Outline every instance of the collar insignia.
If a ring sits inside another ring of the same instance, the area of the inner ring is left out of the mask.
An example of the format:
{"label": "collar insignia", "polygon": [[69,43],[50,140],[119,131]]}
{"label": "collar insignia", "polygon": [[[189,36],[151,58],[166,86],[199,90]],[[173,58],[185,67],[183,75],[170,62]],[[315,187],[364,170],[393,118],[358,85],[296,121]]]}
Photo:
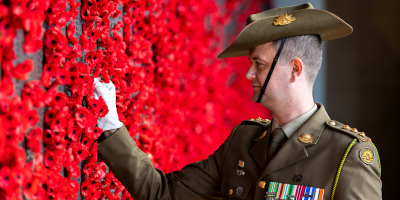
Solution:
{"label": "collar insignia", "polygon": [[299,140],[303,143],[308,144],[308,143],[312,143],[312,136],[310,134],[306,133],[302,134],[298,139]]}

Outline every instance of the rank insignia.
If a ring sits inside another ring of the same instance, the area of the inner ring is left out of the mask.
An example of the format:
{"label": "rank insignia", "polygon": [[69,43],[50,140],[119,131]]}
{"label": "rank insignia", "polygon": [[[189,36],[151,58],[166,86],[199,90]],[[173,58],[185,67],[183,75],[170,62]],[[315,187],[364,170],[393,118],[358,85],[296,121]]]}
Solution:
{"label": "rank insignia", "polygon": [[242,168],[244,168],[244,166],[245,162],[240,160],[239,161],[238,166]]}
{"label": "rank insignia", "polygon": [[312,143],[312,136],[310,134],[306,133],[302,134],[298,139],[299,140],[303,143],[308,144],[308,143]]}
{"label": "rank insignia", "polygon": [[359,153],[359,155],[363,163],[364,162],[366,164],[373,164],[374,160],[375,157],[374,152],[373,150],[367,147],[362,149],[361,149]]}
{"label": "rank insignia", "polygon": [[238,177],[239,176],[245,175],[245,172],[244,171],[240,169],[241,170],[237,170]]}
{"label": "rank insignia", "polygon": [[243,190],[244,190],[242,186],[238,186],[236,190],[236,194],[237,196],[241,196],[243,194]]}

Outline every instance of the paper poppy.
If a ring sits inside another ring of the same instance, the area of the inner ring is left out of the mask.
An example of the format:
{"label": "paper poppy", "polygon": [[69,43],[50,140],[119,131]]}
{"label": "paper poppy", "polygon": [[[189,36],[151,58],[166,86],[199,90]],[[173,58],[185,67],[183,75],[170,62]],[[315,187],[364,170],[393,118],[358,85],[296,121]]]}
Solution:
{"label": "paper poppy", "polygon": [[30,73],[33,69],[33,61],[31,59],[27,59],[21,63],[17,64],[13,70],[12,71],[13,76],[18,79],[23,80],[29,79],[28,78]]}

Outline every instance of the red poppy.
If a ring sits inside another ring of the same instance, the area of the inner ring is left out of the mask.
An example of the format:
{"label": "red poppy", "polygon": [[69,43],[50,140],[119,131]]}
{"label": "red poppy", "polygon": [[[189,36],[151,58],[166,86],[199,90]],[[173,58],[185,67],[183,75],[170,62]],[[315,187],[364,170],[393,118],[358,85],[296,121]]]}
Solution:
{"label": "red poppy", "polygon": [[101,50],[97,50],[96,52],[90,52],[86,54],[85,58],[85,62],[86,62],[91,65],[99,64],[102,60],[103,55],[102,54]]}
{"label": "red poppy", "polygon": [[44,162],[45,166],[49,167],[50,168],[54,167],[58,162],[57,156],[55,155],[53,151],[50,150],[46,150],[45,153],[44,158]]}
{"label": "red poppy", "polygon": [[89,180],[87,179],[82,183],[81,188],[81,192],[82,196],[88,196],[91,191],[91,187],[90,187],[91,185]]}
{"label": "red poppy", "polygon": [[28,78],[30,73],[33,69],[33,61],[31,59],[27,59],[21,63],[17,64],[15,68],[12,71],[13,76],[18,79],[23,80],[29,79]]}
{"label": "red poppy", "polygon": [[[65,140],[60,140],[58,141],[53,138],[53,144],[54,148],[56,148],[58,150],[62,151],[66,149],[67,145],[67,141]],[[60,157],[63,159],[65,159],[65,157]]]}
{"label": "red poppy", "polygon": [[88,151],[94,142],[94,139],[89,137],[85,135],[86,136],[83,136],[81,143],[85,149],[86,148]]}
{"label": "red poppy", "polygon": [[9,96],[14,93],[14,88],[12,80],[10,76],[6,74],[4,74],[0,81],[0,85],[3,87],[0,87],[0,99],[4,99],[5,97]]}
{"label": "red poppy", "polygon": [[76,111],[75,114],[75,118],[77,122],[77,123],[81,128],[85,128],[88,124],[90,119],[89,120],[90,116],[90,113],[86,108],[79,106]]}
{"label": "red poppy", "polygon": [[93,174],[91,174],[91,177],[95,179],[101,179],[105,177],[106,173],[106,167],[104,162],[98,162],[95,167],[95,170]]}
{"label": "red poppy", "polygon": [[45,123],[50,124],[56,117],[58,113],[58,109],[57,108],[54,108],[47,110],[45,114],[44,119]]}
{"label": "red poppy", "polygon": [[69,42],[75,45],[77,43],[79,43],[78,39],[74,36],[75,32],[75,27],[76,29],[74,22],[71,22],[68,26],[67,31],[67,35]]}
{"label": "red poppy", "polygon": [[48,145],[52,145],[53,141],[52,136],[52,131],[49,129],[45,129],[44,131],[44,135],[43,140],[44,144]]}
{"label": "red poppy", "polygon": [[96,24],[96,29],[98,29],[101,33],[105,33],[108,34],[110,30],[109,31],[110,27],[110,20],[108,18],[104,18],[100,21],[97,21]]}
{"label": "red poppy", "polygon": [[66,118],[59,116],[58,116],[52,120],[50,124],[50,126],[54,133],[55,132],[65,132],[66,128]]}
{"label": "red poppy", "polygon": [[100,38],[100,33],[98,29],[93,29],[95,30],[90,31],[88,34],[90,41],[95,42]]}
{"label": "red poppy", "polygon": [[93,132],[95,141],[97,138],[98,140],[98,138],[102,133],[103,131],[104,130],[98,127],[95,127]]}
{"label": "red poppy", "polygon": [[68,174],[68,178],[74,177],[75,178],[79,178],[79,177],[81,173],[81,171],[79,165],[75,164],[71,164],[67,166],[66,169],[69,173]]}
{"label": "red poppy", "polygon": [[64,69],[60,69],[56,71],[55,77],[58,83],[62,85],[67,84],[71,81],[70,78],[70,72]]}
{"label": "red poppy", "polygon": [[94,50],[96,46],[96,43],[89,40],[87,35],[82,34],[79,39],[81,43],[82,47],[85,52],[89,52]]}
{"label": "red poppy", "polygon": [[6,166],[5,166],[0,169],[0,187],[6,190],[8,190],[15,186],[16,186],[15,180],[12,178],[11,173],[12,172],[10,168]]}
{"label": "red poppy", "polygon": [[24,180],[23,189],[22,187],[23,195],[28,199],[33,199],[33,196],[37,193],[38,189],[39,181],[37,178],[33,177],[32,178]]}
{"label": "red poppy", "polygon": [[74,127],[70,130],[68,130],[68,136],[72,141],[77,142],[78,142],[80,138],[83,131],[82,130],[79,126],[72,126]]}
{"label": "red poppy", "polygon": [[99,113],[99,117],[104,117],[106,114],[107,116],[107,114],[109,110],[107,105],[105,101],[101,95],[99,98],[100,102],[102,102],[102,106]]}
{"label": "red poppy", "polygon": [[32,110],[27,113],[27,117],[29,126],[35,126],[37,123],[39,119],[38,113],[36,109],[34,109]]}
{"label": "red poppy", "polygon": [[85,159],[89,155],[89,151],[80,144],[78,144],[77,144],[75,149],[74,147],[74,153],[76,157],[76,160],[79,162]]}

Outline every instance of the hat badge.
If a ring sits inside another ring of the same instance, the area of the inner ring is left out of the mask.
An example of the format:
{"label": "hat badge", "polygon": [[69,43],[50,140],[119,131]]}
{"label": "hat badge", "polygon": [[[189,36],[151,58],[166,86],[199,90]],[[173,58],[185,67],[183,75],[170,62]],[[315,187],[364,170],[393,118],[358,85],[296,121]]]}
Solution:
{"label": "hat badge", "polygon": [[296,20],[296,18],[286,14],[285,15],[281,14],[280,16],[275,19],[274,25],[278,25],[281,26],[289,24]]}

